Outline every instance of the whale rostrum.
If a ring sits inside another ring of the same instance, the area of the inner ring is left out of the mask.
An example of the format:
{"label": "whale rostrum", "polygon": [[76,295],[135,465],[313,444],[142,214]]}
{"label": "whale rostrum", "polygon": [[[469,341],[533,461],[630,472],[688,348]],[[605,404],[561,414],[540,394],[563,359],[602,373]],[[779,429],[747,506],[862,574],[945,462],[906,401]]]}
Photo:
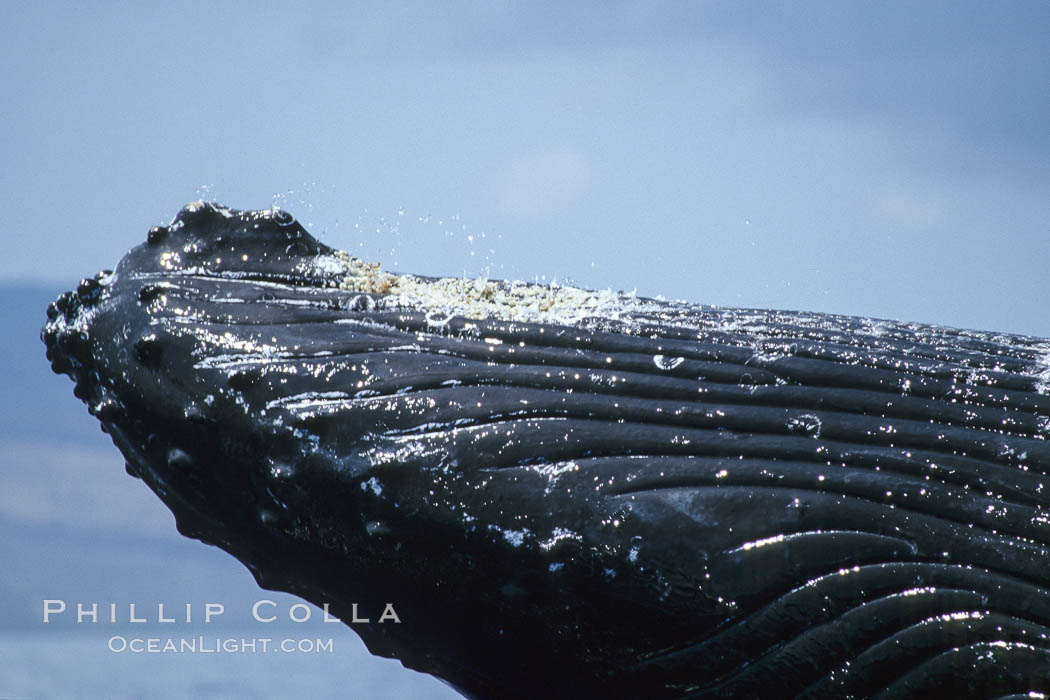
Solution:
{"label": "whale rostrum", "polygon": [[174,513],[180,533],[222,548],[247,565],[263,588],[289,591],[350,621],[353,605],[376,612],[392,604],[398,618],[351,625],[373,653],[398,659],[477,698],[684,697],[994,697],[1050,690],[1050,341],[1032,337],[828,314],[712,307],[562,286],[394,274],[318,242],[283,210],[243,211],[195,201],[106,271],[53,301],[42,334],[53,369],[75,379],[75,391],[124,455],[129,473],[142,479]]}

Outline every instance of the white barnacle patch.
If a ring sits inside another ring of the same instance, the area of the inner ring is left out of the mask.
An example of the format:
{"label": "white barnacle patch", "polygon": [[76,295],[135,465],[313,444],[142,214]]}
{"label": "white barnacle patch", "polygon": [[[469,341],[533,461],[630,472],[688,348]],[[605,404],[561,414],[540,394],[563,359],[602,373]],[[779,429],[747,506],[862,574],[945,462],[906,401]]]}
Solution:
{"label": "white barnacle patch", "polygon": [[334,275],[343,274],[345,270],[345,264],[341,257],[336,255],[322,254],[315,257],[311,260],[312,271],[321,275]]}
{"label": "white barnacle patch", "polygon": [[627,294],[610,290],[598,291],[553,283],[547,285],[531,284],[519,281],[503,282],[486,279],[450,278],[423,278],[406,274],[395,274],[382,270],[380,264],[367,262],[342,251],[336,251],[313,264],[328,273],[344,275],[338,287],[350,291],[387,295],[386,302],[392,306],[423,311],[430,328],[440,328],[452,317],[480,320],[485,319],[570,325],[588,318],[619,319],[647,311],[657,311],[660,304]]}

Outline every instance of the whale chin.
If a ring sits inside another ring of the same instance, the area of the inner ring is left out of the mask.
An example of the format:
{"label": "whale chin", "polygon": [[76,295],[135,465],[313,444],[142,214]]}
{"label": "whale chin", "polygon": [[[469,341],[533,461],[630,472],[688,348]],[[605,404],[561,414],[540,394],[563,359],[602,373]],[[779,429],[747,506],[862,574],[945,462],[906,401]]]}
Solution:
{"label": "whale chin", "polygon": [[[1001,696],[1050,690],[1050,341],[1029,337],[816,313],[719,308],[566,287],[393,274],[320,243],[283,210],[245,212],[196,201],[126,254],[114,269],[85,280],[51,304],[42,334],[53,369],[74,378],[75,390],[126,458],[128,472],[144,481],[174,513],[180,533],[221,547],[249,567],[261,587],[292,592],[346,620],[373,653],[396,658],[477,698],[806,696],[819,697]],[[355,623],[354,608],[374,613]]]}

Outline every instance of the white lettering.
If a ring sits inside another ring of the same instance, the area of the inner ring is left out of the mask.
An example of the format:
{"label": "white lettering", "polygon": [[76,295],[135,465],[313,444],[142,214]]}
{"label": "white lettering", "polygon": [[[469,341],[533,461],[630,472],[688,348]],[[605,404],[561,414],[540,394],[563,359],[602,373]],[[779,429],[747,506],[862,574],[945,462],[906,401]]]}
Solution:
{"label": "white lettering", "polygon": [[46,623],[50,622],[50,614],[60,614],[64,612],[66,608],[66,604],[64,600],[44,600],[44,617],[43,621]]}
{"label": "white lettering", "polygon": [[97,603],[91,604],[90,608],[85,608],[83,603],[77,603],[77,620],[78,624],[82,622],[85,617],[90,617],[92,623],[97,623]]}
{"label": "white lettering", "polygon": [[392,604],[391,603],[387,603],[379,620],[380,623],[384,622],[388,620],[393,620],[396,624],[401,622]]}
{"label": "white lettering", "polygon": [[210,623],[213,616],[223,615],[224,611],[224,605],[219,603],[205,603],[205,624]]}
{"label": "white lettering", "polygon": [[275,607],[276,603],[274,601],[265,599],[263,600],[256,601],[252,607],[252,616],[256,621],[265,623],[274,621],[276,618],[276,614],[266,618],[261,617],[259,613],[259,608],[264,604]]}
{"label": "white lettering", "polygon": [[[296,603],[289,608],[289,618],[295,622],[304,622],[310,619],[311,615],[311,612],[308,606],[302,603]],[[306,612],[304,617],[297,617],[295,613],[296,609],[301,609]]]}

